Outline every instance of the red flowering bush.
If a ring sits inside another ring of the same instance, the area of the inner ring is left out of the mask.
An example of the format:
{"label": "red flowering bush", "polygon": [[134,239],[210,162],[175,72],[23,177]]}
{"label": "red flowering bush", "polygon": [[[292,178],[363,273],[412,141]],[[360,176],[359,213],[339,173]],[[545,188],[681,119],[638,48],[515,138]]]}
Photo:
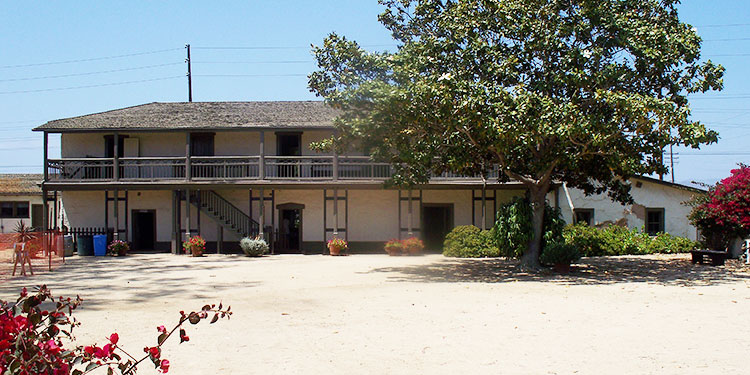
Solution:
{"label": "red flowering bush", "polygon": [[694,207],[689,217],[692,224],[699,228],[708,242],[714,242],[712,247],[724,247],[728,241],[735,237],[747,237],[750,233],[750,167],[741,163],[738,169],[731,170],[731,176],[722,180],[710,189],[706,195],[696,197],[691,203]]}
{"label": "red flowering bush", "polygon": [[[113,374],[115,370],[122,374],[135,374],[138,364],[149,359],[161,373],[168,372],[170,364],[168,360],[161,357],[161,345],[178,329],[181,343],[190,340],[182,326],[186,322],[196,324],[212,315],[211,323],[215,323],[220,318],[229,318],[231,314],[230,307],[223,311],[222,306],[206,305],[199,311],[187,314],[180,312],[178,323],[169,331],[163,326],[156,327],[158,332],[157,346],[144,348],[145,355],[139,359],[118,346],[119,334],[113,333],[107,339],[107,343],[101,347],[94,345],[65,349],[63,341],[70,342],[74,339],[72,332],[80,323],[69,316],[83,301],[79,298],[54,298],[46,286],[40,286],[34,294],[28,294],[25,287],[14,304],[0,300],[0,374],[35,375],[39,374],[60,375],[83,375],[102,367],[107,367],[107,374]],[[47,310],[46,305],[55,307]]]}

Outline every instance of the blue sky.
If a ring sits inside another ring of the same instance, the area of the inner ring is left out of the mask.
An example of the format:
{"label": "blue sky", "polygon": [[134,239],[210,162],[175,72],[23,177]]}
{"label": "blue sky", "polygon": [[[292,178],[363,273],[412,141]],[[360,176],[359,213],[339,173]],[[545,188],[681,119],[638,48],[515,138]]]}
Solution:
{"label": "blue sky", "polygon": [[[359,42],[372,50],[394,48],[389,35],[376,20],[381,9],[376,0],[254,1],[148,1],[0,2],[0,168],[0,173],[23,172],[41,172],[41,135],[29,130],[49,120],[103,111],[157,101],[187,101],[185,43],[193,45],[193,101],[298,100],[316,99],[306,87],[306,75],[315,68],[308,45],[320,42],[332,30]],[[681,19],[696,26],[704,39],[703,56],[726,66],[725,90],[718,94],[694,96],[692,102],[695,117],[721,133],[721,142],[698,151],[680,149],[674,175],[678,182],[700,181],[712,183],[726,176],[738,162],[750,163],[750,88],[745,87],[750,78],[750,4],[743,0],[686,1],[681,6]],[[59,155],[59,138],[51,137],[50,156]],[[200,47],[263,47],[254,49],[209,49]]]}

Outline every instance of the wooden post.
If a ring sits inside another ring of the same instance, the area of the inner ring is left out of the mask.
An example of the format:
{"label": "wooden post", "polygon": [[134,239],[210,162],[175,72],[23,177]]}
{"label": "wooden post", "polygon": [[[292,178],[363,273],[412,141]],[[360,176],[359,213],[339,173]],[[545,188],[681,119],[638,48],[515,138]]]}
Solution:
{"label": "wooden post", "polygon": [[264,189],[260,187],[259,204],[259,235],[261,238],[265,238],[264,235],[264,202]]}
{"label": "wooden post", "polygon": [[45,131],[43,134],[43,177],[43,182],[47,182],[49,177],[48,174],[48,140],[48,133]]}
{"label": "wooden post", "polygon": [[484,230],[486,229],[486,187],[484,183],[483,183],[481,200],[482,204],[481,210],[482,220],[481,229]]}
{"label": "wooden post", "polygon": [[334,201],[333,209],[334,223],[334,227],[333,234],[334,238],[337,237],[338,233],[338,189],[334,189],[334,196],[333,203]]}
{"label": "wooden post", "polygon": [[128,241],[129,239],[129,221],[128,217],[129,209],[129,194],[128,190],[125,190],[124,201],[124,241]]}
{"label": "wooden post", "polygon": [[413,236],[413,232],[412,227],[413,222],[412,215],[413,217],[412,202],[412,191],[410,188],[408,191],[408,220],[407,233],[409,236]]}
{"label": "wooden post", "polygon": [[107,239],[109,242],[109,194],[107,190],[105,190],[105,206],[104,213],[105,219],[104,217],[105,231],[105,235],[108,235]]}
{"label": "wooden post", "polygon": [[118,240],[119,238],[119,227],[120,229],[119,222],[119,192],[116,188],[114,191],[114,217],[115,227],[114,229],[113,240]]}
{"label": "wooden post", "polygon": [[185,231],[186,241],[190,239],[191,235],[190,222],[190,190],[186,188],[185,193],[185,222],[186,226]]}
{"label": "wooden post", "polygon": [[173,190],[172,193],[172,203],[171,216],[172,220],[171,243],[171,250],[172,254],[178,254],[178,249],[179,231],[177,222],[178,218],[177,213],[177,205],[180,203],[177,199],[177,192]]}
{"label": "wooden post", "polygon": [[224,232],[223,227],[220,223],[217,222],[217,233],[218,237],[217,242],[217,254],[221,254],[222,253],[223,241],[223,236]]}
{"label": "wooden post", "polygon": [[196,209],[197,215],[197,235],[201,236],[201,194],[200,196],[201,191],[200,190],[196,190],[196,197],[197,211]]}
{"label": "wooden post", "polygon": [[398,239],[401,240],[402,234],[401,236],[402,230],[402,198],[401,200],[402,193],[400,189],[398,191],[398,200],[397,198],[398,206]]}
{"label": "wooden post", "polygon": [[52,229],[57,230],[59,221],[58,216],[59,212],[58,207],[58,192],[55,190],[53,193],[53,213],[54,222],[52,226]]}
{"label": "wooden post", "polygon": [[185,165],[186,169],[185,172],[186,180],[190,180],[192,179],[191,156],[191,133],[187,131],[186,135],[185,156]]}
{"label": "wooden post", "polygon": [[48,196],[48,192],[44,184],[42,184],[43,204],[43,208],[44,214],[42,218],[43,223],[42,224],[42,249],[45,253],[49,250],[47,246],[47,238],[46,238],[49,225],[49,217]]}
{"label": "wooden post", "polygon": [[337,181],[339,177],[339,156],[334,145],[333,158],[333,181]]}
{"label": "wooden post", "polygon": [[265,177],[265,147],[264,132],[262,129],[259,134],[259,179],[264,181]]}
{"label": "wooden post", "polygon": [[271,193],[271,232],[269,238],[269,243],[271,254],[274,254],[274,244],[276,239],[275,235],[276,231],[276,221],[275,214],[276,210],[275,201],[275,192],[272,188]]}
{"label": "wooden post", "polygon": [[115,131],[114,136],[114,141],[113,164],[113,177],[116,182],[120,179],[119,172],[119,133]]}

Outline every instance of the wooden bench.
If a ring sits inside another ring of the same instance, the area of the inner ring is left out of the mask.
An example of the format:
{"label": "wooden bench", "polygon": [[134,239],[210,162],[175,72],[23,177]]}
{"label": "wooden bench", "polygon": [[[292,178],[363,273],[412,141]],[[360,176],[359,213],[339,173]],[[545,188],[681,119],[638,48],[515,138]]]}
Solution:
{"label": "wooden bench", "polygon": [[715,266],[724,265],[725,261],[727,257],[727,252],[723,251],[709,250],[691,250],[692,259],[692,263],[695,264],[696,263],[703,264],[704,257],[708,256],[711,260],[711,265]]}

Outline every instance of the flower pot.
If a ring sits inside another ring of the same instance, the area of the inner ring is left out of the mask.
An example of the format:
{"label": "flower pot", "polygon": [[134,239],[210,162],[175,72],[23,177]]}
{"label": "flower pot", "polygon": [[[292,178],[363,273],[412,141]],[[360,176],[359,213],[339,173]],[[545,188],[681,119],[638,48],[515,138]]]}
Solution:
{"label": "flower pot", "polygon": [[202,249],[201,247],[197,246],[190,246],[191,254],[194,257],[199,257],[203,256]]}
{"label": "flower pot", "polygon": [[563,274],[568,274],[570,271],[571,266],[570,263],[558,263],[553,265],[553,269],[558,273]]}
{"label": "flower pot", "polygon": [[329,250],[330,255],[335,256],[336,256],[340,255],[341,251],[341,249],[337,246],[331,246],[330,245]]}
{"label": "flower pot", "polygon": [[386,248],[385,250],[389,256],[400,256],[402,253],[401,249],[397,248]]}
{"label": "flower pot", "polygon": [[117,256],[126,256],[127,254],[127,249],[123,247],[119,249],[118,248]]}

